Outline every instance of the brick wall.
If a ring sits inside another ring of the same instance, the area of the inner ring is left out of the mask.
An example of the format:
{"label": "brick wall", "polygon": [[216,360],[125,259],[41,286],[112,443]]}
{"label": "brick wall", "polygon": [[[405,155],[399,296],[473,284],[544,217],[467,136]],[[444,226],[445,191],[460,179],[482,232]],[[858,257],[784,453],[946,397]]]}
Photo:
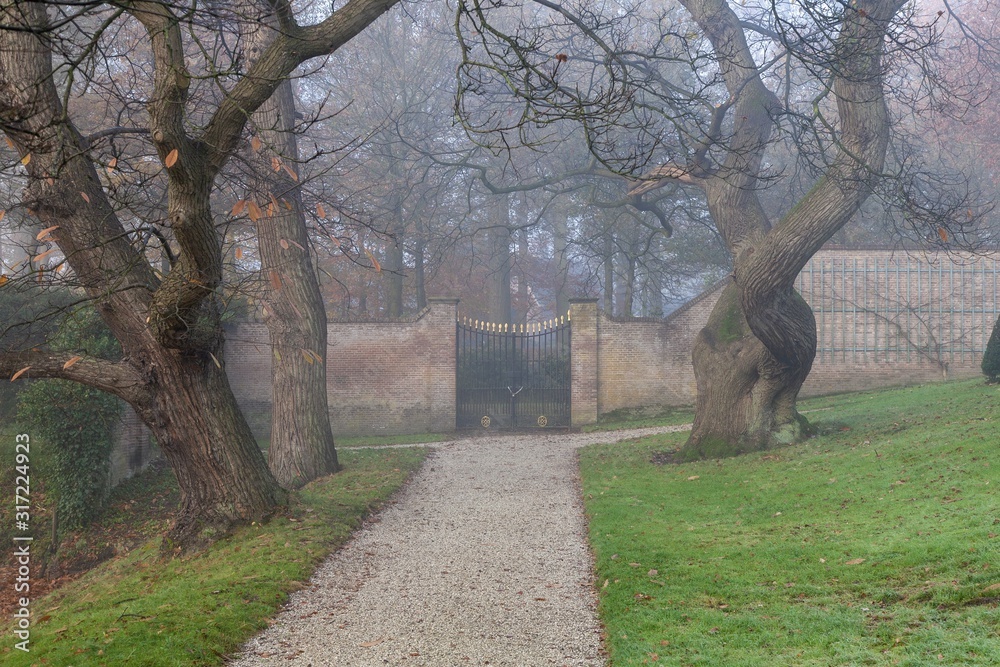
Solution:
{"label": "brick wall", "polygon": [[691,357],[694,340],[721,294],[721,282],[663,320],[650,318],[627,318],[613,319],[602,315],[599,321],[599,338],[600,344],[598,373],[599,393],[599,413],[604,414],[618,409],[662,405],[685,405],[693,403],[696,389]]}
{"label": "brick wall", "polygon": [[[818,395],[977,376],[982,354],[998,315],[1000,289],[997,256],[876,250],[822,249],[800,274],[797,287],[814,311],[817,323],[818,350],[811,374],[802,389],[803,396]],[[720,283],[664,320],[601,318],[599,360],[599,413],[627,407],[693,404],[696,391],[690,355],[695,337],[705,323],[723,288]]]}
{"label": "brick wall", "polygon": [[[330,322],[328,328],[328,392],[334,436],[392,434],[451,431],[455,429],[455,369],[457,299],[430,299],[430,306],[415,318],[397,321]],[[259,438],[269,436],[271,405],[271,357],[266,327],[262,324],[240,324],[227,334],[226,367],[234,392]]]}
{"label": "brick wall", "polygon": [[[797,286],[815,311],[820,349],[802,394],[808,396],[979,375],[980,358],[997,316],[999,287],[997,258],[938,253],[910,254],[898,251],[826,249],[817,254],[802,273]],[[410,321],[330,322],[328,380],[332,424],[336,435],[366,435],[453,431],[455,427],[455,366],[457,299],[432,299],[429,308]],[[693,343],[721,293],[721,283],[663,319],[611,319],[598,312],[595,299],[572,301],[573,425],[593,422],[597,416],[622,408],[693,404],[696,393],[691,358]],[[241,324],[227,332],[226,367],[235,393],[258,437],[269,437],[271,407],[270,384],[271,353],[264,324]],[[148,436],[135,423],[124,429],[126,451],[115,455],[119,470],[148,449]]]}

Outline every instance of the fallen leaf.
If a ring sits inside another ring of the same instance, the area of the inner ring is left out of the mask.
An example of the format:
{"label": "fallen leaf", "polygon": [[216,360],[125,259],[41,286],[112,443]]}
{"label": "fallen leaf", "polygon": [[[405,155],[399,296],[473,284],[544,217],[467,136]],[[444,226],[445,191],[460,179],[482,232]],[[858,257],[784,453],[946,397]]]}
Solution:
{"label": "fallen leaf", "polygon": [[849,561],[845,562],[845,565],[857,565],[863,563],[867,559],[861,558],[856,558]]}
{"label": "fallen leaf", "polygon": [[316,208],[318,217],[324,219],[326,218],[326,212],[324,208],[321,203],[317,203],[317,204]]}
{"label": "fallen leaf", "polygon": [[16,380],[27,371],[32,367],[28,366],[21,369],[14,374],[10,379],[11,382],[14,382]]}
{"label": "fallen leaf", "polygon": [[31,159],[31,155],[32,154],[28,153],[20,160],[21,164],[26,166],[30,163]]}
{"label": "fallen leaf", "polygon": [[90,203],[90,199],[88,195],[85,192],[81,191],[80,194],[82,198],[85,202],[89,204]]}
{"label": "fallen leaf", "polygon": [[288,250],[290,246],[288,241],[287,240],[283,238],[279,240],[279,244],[283,249]]}
{"label": "fallen leaf", "polygon": [[368,648],[376,646],[384,642],[386,638],[379,638],[379,639],[367,642],[363,642],[358,645],[361,647]]}
{"label": "fallen leaf", "polygon": [[178,151],[179,150],[175,148],[168,153],[166,157],[164,162],[165,166],[169,169],[176,164],[179,155]]}
{"label": "fallen leaf", "polygon": [[235,257],[237,260],[242,259],[243,255],[243,251],[242,247],[236,247],[235,250]]}
{"label": "fallen leaf", "polygon": [[259,137],[255,135],[251,140],[251,146],[254,151],[258,151],[262,148],[262,143]]}
{"label": "fallen leaf", "polygon": [[1000,583],[996,583],[987,587],[982,591],[985,592],[989,592],[997,590],[1000,590]]}
{"label": "fallen leaf", "polygon": [[688,477],[687,480],[690,481],[696,480],[700,478],[700,476],[696,475],[695,475]]}
{"label": "fallen leaf", "polygon": [[240,199],[236,202],[233,207],[231,211],[231,216],[238,216],[242,214],[246,207],[248,201]]}
{"label": "fallen leaf", "polygon": [[65,370],[71,367],[75,364],[82,359],[82,356],[75,356],[71,358],[63,365],[63,369]]}

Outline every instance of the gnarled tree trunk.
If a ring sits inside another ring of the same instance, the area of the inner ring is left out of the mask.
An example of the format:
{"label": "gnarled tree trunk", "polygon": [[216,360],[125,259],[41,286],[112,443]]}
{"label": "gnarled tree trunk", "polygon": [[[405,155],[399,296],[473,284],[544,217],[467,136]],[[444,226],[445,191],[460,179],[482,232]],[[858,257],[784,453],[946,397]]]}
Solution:
{"label": "gnarled tree trunk", "polygon": [[[810,432],[807,421],[796,411],[796,397],[811,367],[811,360],[789,365],[779,362],[751,331],[741,308],[739,290],[732,282],[726,286],[707,323],[696,339],[693,354],[697,391],[695,419],[691,435],[683,450],[685,459],[718,458],[767,448],[773,445],[794,442]],[[780,314],[800,334],[802,341],[816,349],[815,321],[811,308],[800,298]]]}

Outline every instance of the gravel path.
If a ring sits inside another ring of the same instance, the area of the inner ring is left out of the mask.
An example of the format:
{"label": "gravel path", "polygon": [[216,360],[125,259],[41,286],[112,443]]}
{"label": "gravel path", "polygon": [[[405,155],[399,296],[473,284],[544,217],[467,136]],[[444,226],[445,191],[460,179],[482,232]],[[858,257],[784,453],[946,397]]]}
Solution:
{"label": "gravel path", "polygon": [[678,428],[664,428],[589,434],[480,437],[439,444],[396,501],[359,531],[348,544],[321,565],[307,588],[295,594],[270,628],[249,642],[231,667],[268,665],[366,667],[382,665],[457,667],[466,665],[515,666],[598,666],[605,665],[592,585],[592,570],[579,494],[575,449],[588,444],[620,440]]}

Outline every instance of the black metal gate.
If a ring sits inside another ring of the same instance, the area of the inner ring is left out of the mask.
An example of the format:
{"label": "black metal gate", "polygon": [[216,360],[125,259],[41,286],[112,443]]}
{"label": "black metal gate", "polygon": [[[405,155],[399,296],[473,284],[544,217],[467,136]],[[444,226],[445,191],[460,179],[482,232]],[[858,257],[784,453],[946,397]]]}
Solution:
{"label": "black metal gate", "polygon": [[457,327],[457,428],[512,428],[569,427],[571,415],[571,376],[570,323],[562,318],[543,324],[506,326],[472,321],[458,322]]}

